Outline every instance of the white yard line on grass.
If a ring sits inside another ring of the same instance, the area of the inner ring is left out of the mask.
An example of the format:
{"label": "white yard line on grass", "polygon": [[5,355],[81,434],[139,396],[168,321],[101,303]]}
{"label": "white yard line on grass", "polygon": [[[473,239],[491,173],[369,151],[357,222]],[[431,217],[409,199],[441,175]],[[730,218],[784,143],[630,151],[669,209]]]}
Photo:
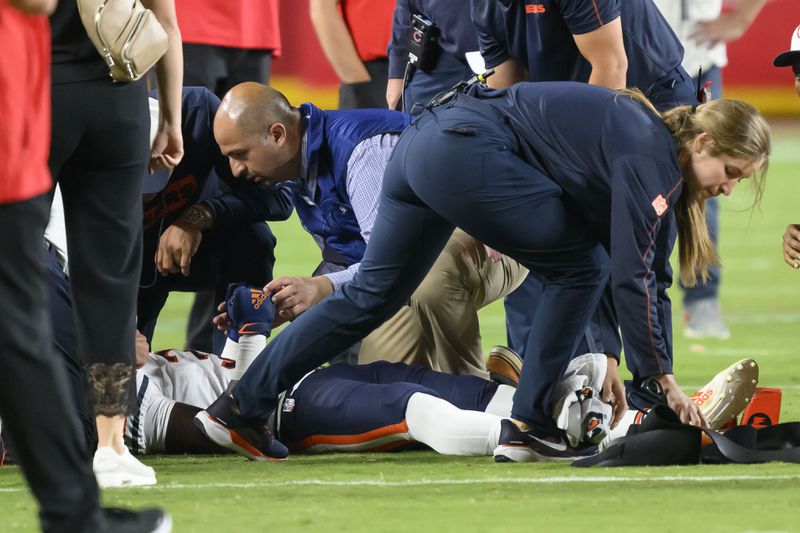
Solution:
{"label": "white yard line on grass", "polygon": [[[627,483],[650,482],[701,483],[727,481],[800,481],[800,475],[721,475],[717,476],[599,476],[585,477],[559,476],[534,478],[514,477],[498,477],[471,479],[428,479],[393,481],[388,481],[377,479],[369,479],[342,481],[310,479],[279,482],[233,483],[226,482],[190,484],[174,483],[130,488],[150,490],[237,488],[245,489],[252,488],[271,488],[301,486],[372,487],[405,487],[439,485],[462,485],[509,484],[555,484],[578,483]],[[0,493],[28,491],[25,487],[17,488],[0,488]]]}
{"label": "white yard line on grass", "polygon": [[[725,316],[726,322],[733,324],[758,325],[791,324],[800,322],[800,313],[792,312],[776,312],[772,313],[731,313]],[[780,287],[780,290],[785,290],[785,287]]]}

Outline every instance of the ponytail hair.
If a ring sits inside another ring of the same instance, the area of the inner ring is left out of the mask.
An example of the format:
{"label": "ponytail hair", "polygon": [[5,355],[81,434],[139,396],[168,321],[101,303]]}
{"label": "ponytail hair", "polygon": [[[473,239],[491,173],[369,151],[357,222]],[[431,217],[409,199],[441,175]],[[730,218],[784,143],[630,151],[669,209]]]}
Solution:
{"label": "ponytail hair", "polygon": [[[753,176],[755,191],[754,205],[759,204],[762,198],[771,147],[769,127],[766,121],[754,107],[740,100],[718,99],[696,106],[678,106],[660,113],[639,89],[623,89],[617,93],[640,103],[662,120],[679,145],[678,156],[679,167],[683,168],[691,162],[691,147],[698,135],[706,133],[712,138],[708,149],[712,156],[724,155],[757,163],[759,167]],[[705,216],[705,201],[692,194],[689,188],[685,187],[674,208],[678,228],[680,272],[682,284],[690,288],[700,280],[707,281],[710,268],[720,263],[709,234]]]}

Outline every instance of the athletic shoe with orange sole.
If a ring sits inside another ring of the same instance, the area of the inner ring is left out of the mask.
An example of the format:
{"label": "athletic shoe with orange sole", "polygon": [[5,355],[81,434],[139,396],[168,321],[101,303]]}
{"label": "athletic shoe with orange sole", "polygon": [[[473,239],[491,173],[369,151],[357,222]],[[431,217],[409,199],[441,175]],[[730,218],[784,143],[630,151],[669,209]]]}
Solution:
{"label": "athletic shoe with orange sole", "polygon": [[289,454],[288,449],[276,438],[265,424],[254,426],[245,421],[240,417],[233,397],[228,393],[224,393],[205,410],[195,414],[194,423],[207,438],[218,445],[229,449],[253,461],[278,461],[285,460]]}
{"label": "athletic shoe with orange sole", "polygon": [[738,361],[714,376],[710,382],[690,398],[699,406],[702,414],[712,429],[719,429],[737,416],[744,410],[751,400],[758,384],[759,371],[757,363],[752,358]]}
{"label": "athletic shoe with orange sole", "polygon": [[523,362],[518,354],[508,347],[497,345],[490,349],[486,364],[491,380],[501,384],[517,387],[522,367]]}

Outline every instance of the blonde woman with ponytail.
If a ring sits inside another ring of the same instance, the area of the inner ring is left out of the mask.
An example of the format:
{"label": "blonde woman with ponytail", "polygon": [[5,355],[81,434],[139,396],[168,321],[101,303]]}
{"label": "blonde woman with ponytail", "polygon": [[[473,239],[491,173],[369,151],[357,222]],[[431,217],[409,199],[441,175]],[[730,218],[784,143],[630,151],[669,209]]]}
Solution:
{"label": "blonde woman with ponytail", "polygon": [[606,287],[610,285],[615,310],[608,310],[608,322],[618,322],[624,342],[625,358],[637,384],[651,378],[662,384],[668,405],[687,423],[707,425],[697,406],[680,390],[673,375],[671,309],[666,290],[673,282],[668,258],[678,235],[682,270],[689,285],[715,261],[703,215],[703,199],[730,192],[751,175],[760,196],[770,150],[769,130],[757,110],[742,102],[720,100],[696,107],[680,107],[660,115],[640,93],[624,92],[578,83],[555,83],[520,83],[499,92],[474,85],[466,93],[444,96],[402,133],[385,170],[380,207],[361,265],[353,280],[300,316],[272,340],[228,396],[222,396],[208,408],[203,424],[218,444],[235,441],[240,428],[258,429],[270,419],[279,392],[334,354],[358,341],[403,306],[431,267],[455,227],[526,266],[545,287],[531,314],[531,331],[510,420],[504,420],[497,429],[496,461],[562,460],[593,454],[626,402],[615,369],[611,378],[614,393],[601,396],[612,404],[591,429],[592,436],[575,448],[565,441],[553,417],[555,387],[573,356],[586,350],[579,345]]}
{"label": "blonde woman with ponytail", "polygon": [[728,196],[743,179],[753,177],[756,202],[760,202],[767,170],[770,145],[769,127],[766,122],[751,105],[739,100],[720,99],[696,106],[679,106],[660,114],[639,90],[624,90],[619,93],[641,103],[662,120],[678,144],[677,159],[683,171],[686,189],[675,206],[679,238],[679,253],[682,281],[688,286],[693,286],[699,279],[707,276],[708,268],[718,262],[705,225],[704,201],[710,197],[722,195]]}

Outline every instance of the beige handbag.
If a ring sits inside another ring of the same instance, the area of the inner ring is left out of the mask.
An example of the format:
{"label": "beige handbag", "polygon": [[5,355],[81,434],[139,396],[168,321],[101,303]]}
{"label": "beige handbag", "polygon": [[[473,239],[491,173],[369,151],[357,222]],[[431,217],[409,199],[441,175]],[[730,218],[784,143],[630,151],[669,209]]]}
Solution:
{"label": "beige handbag", "polygon": [[140,79],[164,54],[168,48],[168,36],[152,11],[144,7],[139,0],[77,0],[80,17],[90,39],[109,67],[111,76],[115,81],[130,82]]}

